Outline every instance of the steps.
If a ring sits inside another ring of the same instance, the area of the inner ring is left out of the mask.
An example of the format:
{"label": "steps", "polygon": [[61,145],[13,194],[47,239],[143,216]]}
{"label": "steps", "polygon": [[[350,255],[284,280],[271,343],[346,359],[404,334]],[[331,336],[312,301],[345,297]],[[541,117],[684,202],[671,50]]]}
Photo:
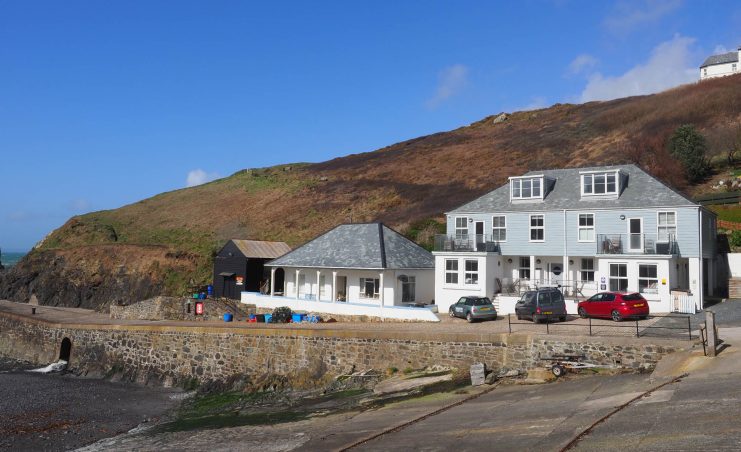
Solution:
{"label": "steps", "polygon": [[741,299],[741,278],[730,278],[729,281],[729,298]]}

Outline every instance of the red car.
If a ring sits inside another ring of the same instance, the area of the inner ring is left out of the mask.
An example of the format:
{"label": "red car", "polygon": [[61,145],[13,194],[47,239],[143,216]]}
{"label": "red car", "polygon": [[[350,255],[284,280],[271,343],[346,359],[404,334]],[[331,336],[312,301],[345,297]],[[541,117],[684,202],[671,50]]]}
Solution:
{"label": "red car", "polygon": [[586,300],[579,302],[578,307],[578,313],[581,318],[593,317],[610,318],[615,321],[619,321],[625,318],[633,318],[644,319],[648,317],[649,313],[649,309],[648,302],[638,293],[604,292],[597,294]]}

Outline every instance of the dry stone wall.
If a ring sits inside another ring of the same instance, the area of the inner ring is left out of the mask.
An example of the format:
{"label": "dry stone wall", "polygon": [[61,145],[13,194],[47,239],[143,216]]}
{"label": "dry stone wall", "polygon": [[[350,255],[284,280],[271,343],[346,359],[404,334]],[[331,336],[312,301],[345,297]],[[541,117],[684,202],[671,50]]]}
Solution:
{"label": "dry stone wall", "polygon": [[373,332],[282,329],[196,327],[56,325],[4,313],[0,315],[0,355],[45,364],[57,359],[61,342],[65,338],[72,340],[71,368],[87,373],[110,375],[147,384],[177,385],[196,379],[202,382],[247,379],[258,390],[279,380],[292,387],[321,387],[336,376],[358,370],[397,368],[420,368],[435,364],[467,369],[473,362],[484,362],[491,369],[508,368],[527,369],[543,365],[541,358],[556,353],[581,353],[593,362],[608,364],[618,363],[634,368],[651,367],[664,355],[682,348],[681,343],[659,340],[618,340],[534,335],[482,334],[460,335],[443,340],[433,336],[416,338],[411,334]]}

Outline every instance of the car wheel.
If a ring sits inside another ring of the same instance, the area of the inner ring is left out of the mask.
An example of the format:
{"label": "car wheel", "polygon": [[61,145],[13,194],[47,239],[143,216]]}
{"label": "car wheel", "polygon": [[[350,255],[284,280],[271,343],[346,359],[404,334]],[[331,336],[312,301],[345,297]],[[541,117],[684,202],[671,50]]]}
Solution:
{"label": "car wheel", "polygon": [[561,322],[565,322],[567,318],[566,316],[561,316],[560,318],[559,316],[559,321]]}
{"label": "car wheel", "polygon": [[523,320],[523,316],[522,316],[518,314],[516,317],[517,317],[517,320]]}
{"label": "car wheel", "polygon": [[620,314],[617,310],[613,310],[611,314],[611,317],[613,321],[618,322],[622,320],[622,316]]}
{"label": "car wheel", "polygon": [[451,308],[449,311],[449,316],[452,318],[456,317],[455,316],[454,310]]}
{"label": "car wheel", "polygon": [[566,373],[566,369],[562,366],[558,364],[554,364],[551,369],[551,370],[555,377],[557,377],[557,378],[562,376]]}
{"label": "car wheel", "polygon": [[587,318],[588,316],[585,309],[582,307],[581,306],[578,310],[578,314],[580,317],[581,318]]}
{"label": "car wheel", "polygon": [[642,316],[638,318],[641,320],[645,320],[649,317],[647,316]]}
{"label": "car wheel", "polygon": [[473,323],[474,321],[474,319],[471,313],[469,312],[466,317],[466,318],[469,323]]}

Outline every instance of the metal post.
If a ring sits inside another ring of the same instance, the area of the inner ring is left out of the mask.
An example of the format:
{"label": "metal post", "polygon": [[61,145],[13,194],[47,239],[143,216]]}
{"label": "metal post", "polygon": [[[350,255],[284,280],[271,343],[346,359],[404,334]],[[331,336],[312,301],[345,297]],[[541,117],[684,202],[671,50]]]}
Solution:
{"label": "metal post", "polygon": [[547,316],[546,319],[546,324],[547,334],[549,334],[549,328],[550,320],[550,316]]}
{"label": "metal post", "polygon": [[588,318],[589,322],[589,335],[592,336],[592,321],[591,317]]}
{"label": "metal post", "polygon": [[512,332],[511,327],[511,314],[508,314],[508,326],[509,334],[513,333]]}
{"label": "metal post", "polygon": [[638,320],[636,318],[635,322],[636,330],[636,337],[640,337],[639,334]]}
{"label": "metal post", "polygon": [[691,331],[691,320],[690,316],[687,316],[688,328],[688,340],[692,340]]}

